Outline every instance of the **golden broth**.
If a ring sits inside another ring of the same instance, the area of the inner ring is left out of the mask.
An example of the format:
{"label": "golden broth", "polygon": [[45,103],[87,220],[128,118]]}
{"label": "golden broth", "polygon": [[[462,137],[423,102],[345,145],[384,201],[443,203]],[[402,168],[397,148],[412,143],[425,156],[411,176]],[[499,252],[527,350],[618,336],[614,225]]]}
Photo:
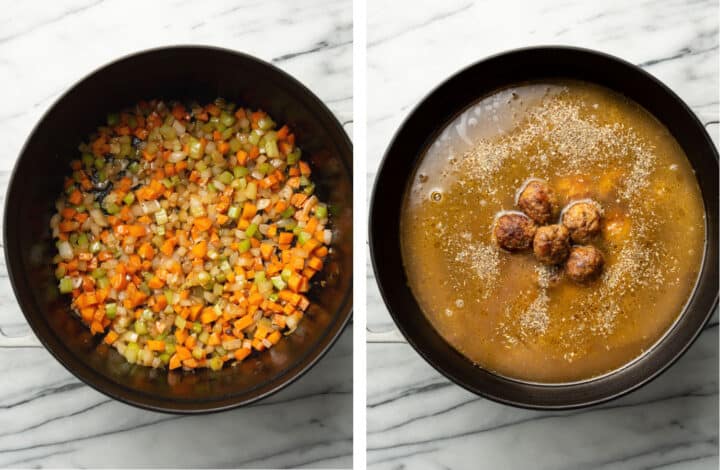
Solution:
{"label": "golden broth", "polygon": [[[662,336],[678,317],[695,284],[704,250],[704,207],[694,172],[682,149],[666,128],[638,104],[603,87],[574,80],[523,84],[495,92],[471,106],[445,128],[422,158],[407,189],[401,220],[402,255],[410,286],[427,318],[451,345],[481,367],[521,380],[556,383],[586,379],[611,371],[638,357]],[[514,209],[516,192],[528,178],[543,178],[555,189],[562,207],[572,200],[591,198],[599,202],[604,210],[601,234],[592,243],[604,253],[605,265],[601,278],[588,285],[579,285],[565,278],[561,269],[541,266],[530,253],[508,253],[496,247],[491,235],[494,218],[499,211]]]}

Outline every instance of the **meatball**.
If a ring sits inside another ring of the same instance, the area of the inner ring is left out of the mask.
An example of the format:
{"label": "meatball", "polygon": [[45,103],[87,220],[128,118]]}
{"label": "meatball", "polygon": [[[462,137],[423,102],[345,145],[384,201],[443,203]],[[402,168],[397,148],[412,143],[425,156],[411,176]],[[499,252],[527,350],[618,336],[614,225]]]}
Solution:
{"label": "meatball", "polygon": [[537,223],[543,225],[548,223],[557,215],[557,200],[554,192],[545,181],[533,180],[526,184],[519,194],[517,204],[520,209]]}
{"label": "meatball", "polygon": [[592,246],[573,246],[565,264],[566,273],[570,279],[579,283],[590,281],[598,277],[602,270],[604,263],[604,258],[600,250]]}
{"label": "meatball", "polygon": [[494,229],[494,234],[497,244],[501,247],[509,251],[520,251],[528,249],[532,244],[536,230],[536,226],[533,221],[524,214],[514,212],[512,213],[506,213],[500,216],[496,221]]}
{"label": "meatball", "polygon": [[567,257],[570,250],[569,237],[569,233],[566,227],[558,224],[554,224],[538,228],[533,240],[533,251],[536,258],[543,264],[552,265],[562,263]]}
{"label": "meatball", "polygon": [[562,217],[562,224],[569,230],[572,241],[576,243],[583,244],[588,243],[600,230],[600,220],[601,216],[599,206],[595,203],[591,201],[587,202],[575,202],[567,207]]}

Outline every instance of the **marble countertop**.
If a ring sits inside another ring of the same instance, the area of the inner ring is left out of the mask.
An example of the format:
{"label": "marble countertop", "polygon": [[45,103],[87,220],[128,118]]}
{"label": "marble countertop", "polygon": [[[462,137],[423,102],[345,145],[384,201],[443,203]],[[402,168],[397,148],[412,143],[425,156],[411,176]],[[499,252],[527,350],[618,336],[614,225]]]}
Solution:
{"label": "marble countertop", "polygon": [[[690,351],[662,377],[633,394],[599,407],[567,412],[542,412],[517,409],[482,399],[447,381],[393,333],[393,324],[378,293],[368,262],[368,339],[381,337],[389,341],[368,343],[368,407],[367,426],[368,466],[375,469],[501,468],[506,469],[631,469],[650,468],[707,469],[718,467],[718,324],[717,313]],[[449,0],[441,2],[415,2],[412,9],[402,2],[374,2],[368,4],[368,195],[386,145],[404,118],[428,91],[458,70],[486,56],[512,48],[548,44],[566,44],[602,50],[636,63],[665,82],[691,106],[718,144],[718,7],[716,1],[578,2],[555,0],[513,2]]]}
{"label": "marble countertop", "polygon": [[[207,416],[179,417],[139,410],[112,400],[79,382],[34,341],[18,339],[29,332],[11,289],[3,258],[0,262],[0,333],[5,336],[0,352],[0,467],[351,467],[352,455],[352,325],[348,327],[332,350],[308,374],[282,392],[247,408]],[[61,2],[18,2],[0,13],[0,130],[0,198],[4,197],[8,174],[23,143],[36,121],[62,92],[85,75],[115,58],[143,49],[174,44],[205,44],[245,51],[270,62],[292,74],[311,89],[331,108],[348,132],[352,133],[352,4],[350,0],[306,0],[300,5],[280,0],[191,2],[169,1],[130,3],[117,0],[69,0]],[[187,435],[195,436],[194,448],[188,449]]]}

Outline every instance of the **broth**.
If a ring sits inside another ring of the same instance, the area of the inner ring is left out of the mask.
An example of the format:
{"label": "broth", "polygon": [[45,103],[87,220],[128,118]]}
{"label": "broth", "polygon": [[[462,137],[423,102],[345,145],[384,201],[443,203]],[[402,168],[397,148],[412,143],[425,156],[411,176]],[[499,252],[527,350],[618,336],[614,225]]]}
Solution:
{"label": "broth", "polygon": [[[401,248],[409,285],[425,315],[445,340],[477,365],[505,376],[528,381],[559,383],[593,378],[623,366],[651,347],[673,325],[694,287],[703,257],[705,229],[703,202],[694,172],[684,153],[669,131],[642,107],[622,95],[590,83],[564,80],[527,83],[500,90],[478,101],[448,124],[424,154],[407,188],[401,219]],[[561,208],[575,200],[592,198],[603,207],[601,234],[591,243],[602,251],[606,263],[601,277],[589,284],[577,284],[566,278],[560,268],[543,266],[529,253],[509,253],[498,248],[491,239],[494,220],[499,211],[515,209],[516,191],[530,178],[544,179],[554,188]]]}

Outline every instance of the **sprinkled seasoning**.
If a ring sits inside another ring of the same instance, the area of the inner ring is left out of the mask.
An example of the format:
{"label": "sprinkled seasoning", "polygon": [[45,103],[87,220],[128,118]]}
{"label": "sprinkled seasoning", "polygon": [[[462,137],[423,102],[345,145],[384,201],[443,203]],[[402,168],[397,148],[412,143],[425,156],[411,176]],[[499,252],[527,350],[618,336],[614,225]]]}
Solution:
{"label": "sprinkled seasoning", "polygon": [[[424,156],[413,184],[409,188],[401,224],[403,257],[411,289],[436,329],[457,349],[479,365],[512,377],[549,383],[593,377],[621,366],[649,348],[673,322],[692,289],[701,257],[704,234],[703,207],[691,167],[674,139],[650,114],[624,98],[596,86],[570,81],[520,86],[501,91],[478,102],[451,123]],[[580,285],[565,278],[562,267],[538,265],[531,253],[508,253],[498,248],[492,238],[492,222],[499,211],[516,209],[514,197],[518,189],[530,178],[544,179],[555,190],[562,208],[575,201],[593,199],[602,207],[601,232],[592,243],[606,258],[602,276],[591,284]]]}

